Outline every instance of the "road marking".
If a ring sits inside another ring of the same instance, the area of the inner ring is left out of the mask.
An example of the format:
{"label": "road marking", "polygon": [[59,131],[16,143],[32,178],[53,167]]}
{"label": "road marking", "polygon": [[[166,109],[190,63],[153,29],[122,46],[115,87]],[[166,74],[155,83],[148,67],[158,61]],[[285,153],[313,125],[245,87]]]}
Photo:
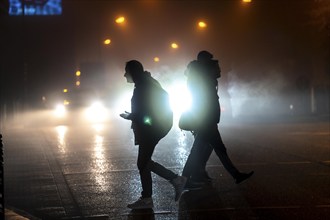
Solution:
{"label": "road marking", "polygon": [[[229,211],[245,209],[244,207],[225,207],[221,208],[203,209],[193,209],[181,211],[161,210],[154,210],[149,212],[147,211],[143,211],[136,213],[122,213],[121,216],[127,216],[155,214],[165,215],[170,214],[174,214],[182,212],[196,212],[194,213],[201,212],[210,212],[225,211]],[[330,204],[325,204],[327,205],[322,205],[306,206],[302,205],[276,206],[264,206],[248,207],[253,210],[268,209],[292,209],[311,208],[330,208]]]}
{"label": "road marking", "polygon": [[293,209],[302,208],[302,206],[266,206],[262,207],[252,207],[252,209]]}
{"label": "road marking", "polygon": [[330,205],[317,205],[314,207],[321,208],[330,208]]}
{"label": "road marking", "polygon": [[277,164],[311,164],[311,162],[309,161],[291,161],[287,162],[277,162]]}
{"label": "road marking", "polygon": [[[283,165],[304,164],[311,164],[314,162],[306,161],[290,161],[288,162],[274,162],[276,163],[274,164]],[[135,168],[131,169],[121,169],[111,170],[103,172],[97,172],[99,173],[103,173],[122,172],[134,172],[139,170],[137,168],[133,169]],[[240,163],[237,165],[244,166],[259,166],[272,165],[273,163],[259,162],[261,163]],[[87,174],[94,173],[92,172],[87,172],[81,171],[83,172],[77,172],[65,173],[62,174],[66,175]],[[210,168],[214,168],[223,167],[223,165],[207,165],[206,167]],[[315,163],[317,163],[330,164],[330,161],[315,161]],[[169,169],[183,169],[180,167],[172,166],[174,167],[166,167]]]}
{"label": "road marking", "polygon": [[330,135],[330,133],[328,132],[292,132],[287,135],[320,135],[322,136],[325,135],[323,136],[328,135],[326,136]]}

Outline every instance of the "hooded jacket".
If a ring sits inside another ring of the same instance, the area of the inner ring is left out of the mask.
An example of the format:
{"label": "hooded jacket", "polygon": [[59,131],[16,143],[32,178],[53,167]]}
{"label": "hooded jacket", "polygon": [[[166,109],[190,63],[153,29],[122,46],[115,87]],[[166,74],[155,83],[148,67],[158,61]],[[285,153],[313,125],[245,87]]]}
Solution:
{"label": "hooded jacket", "polygon": [[132,126],[135,136],[135,144],[138,145],[143,141],[147,141],[154,140],[158,141],[167,134],[172,126],[172,121],[173,117],[172,112],[165,111],[170,109],[168,101],[164,96],[165,92],[158,81],[153,78],[149,72],[145,71],[135,82],[135,86],[131,100]]}

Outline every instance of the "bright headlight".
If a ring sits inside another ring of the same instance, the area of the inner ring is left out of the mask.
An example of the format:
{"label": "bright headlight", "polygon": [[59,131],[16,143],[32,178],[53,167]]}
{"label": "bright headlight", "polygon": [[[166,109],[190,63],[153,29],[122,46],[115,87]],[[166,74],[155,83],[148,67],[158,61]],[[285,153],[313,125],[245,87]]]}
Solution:
{"label": "bright headlight", "polygon": [[86,112],[86,116],[89,121],[94,122],[100,122],[106,120],[107,116],[107,112],[105,107],[102,103],[97,101],[97,102],[92,103],[92,105],[88,108],[87,108]]}
{"label": "bright headlight", "polygon": [[170,97],[170,101],[171,107],[174,113],[175,114],[179,115],[183,112],[189,109],[191,105],[191,96],[185,84],[182,84],[178,83],[173,85],[168,89],[168,90]]}
{"label": "bright headlight", "polygon": [[64,105],[63,104],[59,104],[55,107],[55,111],[54,112],[57,117],[64,117],[66,113],[66,109]]}

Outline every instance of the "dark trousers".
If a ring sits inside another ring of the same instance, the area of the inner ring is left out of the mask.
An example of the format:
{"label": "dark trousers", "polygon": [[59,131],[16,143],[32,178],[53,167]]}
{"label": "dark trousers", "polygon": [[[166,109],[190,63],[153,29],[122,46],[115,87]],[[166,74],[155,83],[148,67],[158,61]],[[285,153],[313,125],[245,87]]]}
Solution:
{"label": "dark trousers", "polygon": [[149,141],[144,141],[139,145],[138,156],[137,164],[139,171],[141,180],[142,188],[142,192],[141,194],[143,198],[147,198],[152,196],[152,179],[151,172],[152,172],[160,176],[169,181],[177,177],[177,175],[160,164],[156,162],[155,162],[151,159],[156,145],[157,145],[158,141],[159,140],[147,140]]}
{"label": "dark trousers", "polygon": [[214,150],[216,154],[227,171],[235,178],[239,172],[230,159],[227,153],[227,151],[220,134],[217,125],[213,125],[205,129],[198,130],[195,134],[195,139],[191,151],[189,155],[186,163],[183,170],[182,175],[189,178],[196,173],[195,170],[204,170],[207,162],[213,150]]}

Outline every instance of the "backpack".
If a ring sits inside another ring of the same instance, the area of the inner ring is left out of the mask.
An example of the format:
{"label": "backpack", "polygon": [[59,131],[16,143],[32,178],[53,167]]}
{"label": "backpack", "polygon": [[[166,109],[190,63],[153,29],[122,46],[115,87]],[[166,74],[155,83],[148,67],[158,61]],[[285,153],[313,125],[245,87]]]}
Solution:
{"label": "backpack", "polygon": [[153,108],[153,119],[154,117],[153,129],[155,129],[160,138],[166,136],[171,129],[173,125],[173,112],[170,106],[170,102],[169,95],[161,86],[155,86],[153,92],[152,98]]}

